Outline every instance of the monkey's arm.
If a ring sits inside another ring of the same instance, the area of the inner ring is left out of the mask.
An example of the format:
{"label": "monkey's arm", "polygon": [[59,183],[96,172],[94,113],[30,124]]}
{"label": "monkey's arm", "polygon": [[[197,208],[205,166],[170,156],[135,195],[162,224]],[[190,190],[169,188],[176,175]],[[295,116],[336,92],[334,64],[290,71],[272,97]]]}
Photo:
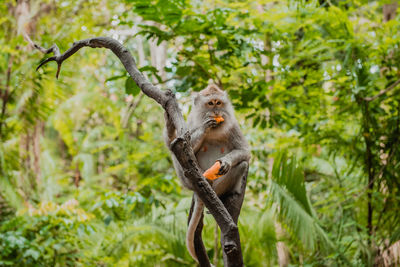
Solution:
{"label": "monkey's arm", "polygon": [[218,124],[216,120],[212,118],[211,118],[207,120],[202,124],[203,125],[194,128],[190,131],[191,141],[191,145],[193,149],[195,154],[198,152],[201,147],[204,140],[209,129],[217,126]]}
{"label": "monkey's arm", "polygon": [[218,173],[219,175],[223,175],[225,174],[232,168],[244,161],[248,163],[250,159],[251,155],[248,149],[235,149],[230,152],[223,157],[217,160],[218,162],[219,160],[221,165]]}
{"label": "monkey's arm", "polygon": [[234,127],[231,132],[230,138],[233,149],[227,154],[218,160],[221,164],[220,171],[219,169],[219,174],[224,174],[228,172],[231,168],[239,164],[244,161],[249,162],[251,155],[248,145],[243,135],[238,127]]}
{"label": "monkey's arm", "polygon": [[235,149],[230,152],[223,157],[218,160],[222,163],[226,162],[229,163],[230,167],[234,167],[235,166],[241,162],[244,161],[248,162],[249,161],[251,156],[249,150],[245,149]]}
{"label": "monkey's arm", "polygon": [[204,127],[201,126],[191,130],[190,134],[191,138],[191,145],[195,154],[199,151],[205,138],[205,132]]}

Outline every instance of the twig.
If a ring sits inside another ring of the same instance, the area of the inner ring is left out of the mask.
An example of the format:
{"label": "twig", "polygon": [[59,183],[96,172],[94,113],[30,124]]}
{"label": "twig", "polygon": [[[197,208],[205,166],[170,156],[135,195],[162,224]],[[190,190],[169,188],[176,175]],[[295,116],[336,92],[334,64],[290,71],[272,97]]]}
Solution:
{"label": "twig", "polygon": [[380,91],[377,95],[370,97],[365,97],[364,100],[368,102],[372,101],[376,99],[390,91],[394,89],[399,83],[400,85],[400,79],[399,79],[387,88],[383,90]]}
{"label": "twig", "polygon": [[123,116],[122,121],[122,128],[127,128],[129,120],[133,113],[140,103],[143,98],[144,94],[141,94],[136,102],[133,102],[132,100],[131,104],[130,102]]}
{"label": "twig", "polygon": [[[37,70],[45,64],[51,61],[56,61],[58,65],[57,73],[56,74],[56,78],[58,79],[61,67],[61,65],[62,61],[69,57],[70,55],[64,59],[60,60],[60,52],[58,47],[56,44],[52,44],[54,45],[47,49],[46,49],[34,43],[31,39],[27,33],[23,32],[22,34],[26,41],[33,47],[45,54],[53,53],[55,55],[52,57],[48,58],[42,62],[40,64],[36,69]],[[73,54],[72,52],[71,56]]]}

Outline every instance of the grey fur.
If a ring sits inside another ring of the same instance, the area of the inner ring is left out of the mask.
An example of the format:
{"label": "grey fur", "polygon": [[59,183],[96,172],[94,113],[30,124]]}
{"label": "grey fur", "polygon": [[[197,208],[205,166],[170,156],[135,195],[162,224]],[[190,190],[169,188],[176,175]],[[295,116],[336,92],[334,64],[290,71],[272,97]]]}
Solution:
{"label": "grey fur", "polygon": [[[220,174],[224,175],[214,181],[210,181],[212,187],[218,196],[227,193],[237,193],[241,186],[241,183],[244,172],[248,170],[248,165],[250,158],[249,147],[240,129],[237,121],[234,115],[234,110],[226,92],[222,91],[215,85],[210,85],[194,97],[192,109],[188,117],[188,122],[191,139],[191,144],[199,164],[203,172],[212,166],[217,161],[221,162]],[[165,115],[166,125],[164,136],[166,144],[169,148],[171,143],[176,137],[176,131],[167,115]],[[184,175],[183,170],[173,153],[171,153],[174,166],[183,186],[191,190],[191,184]],[[198,221],[197,216],[201,216],[203,209],[203,205],[197,205],[200,210],[194,212],[191,221]],[[225,120],[219,124],[212,118],[216,116],[222,116]],[[194,240],[192,239],[196,225],[187,233],[189,240]],[[188,245],[188,249],[193,249],[193,245]],[[198,197],[195,201],[200,201]],[[192,256],[194,251],[190,251]],[[209,105],[210,102],[215,105]]]}

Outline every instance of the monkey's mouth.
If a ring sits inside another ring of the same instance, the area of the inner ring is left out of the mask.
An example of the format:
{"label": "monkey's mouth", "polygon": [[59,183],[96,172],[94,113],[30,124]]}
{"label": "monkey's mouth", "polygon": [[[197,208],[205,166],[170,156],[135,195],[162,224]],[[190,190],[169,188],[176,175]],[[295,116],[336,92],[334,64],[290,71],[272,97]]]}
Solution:
{"label": "monkey's mouth", "polygon": [[222,112],[211,112],[213,113],[209,113],[210,115],[208,116],[212,118],[219,117],[224,118],[225,120],[225,116],[226,114]]}

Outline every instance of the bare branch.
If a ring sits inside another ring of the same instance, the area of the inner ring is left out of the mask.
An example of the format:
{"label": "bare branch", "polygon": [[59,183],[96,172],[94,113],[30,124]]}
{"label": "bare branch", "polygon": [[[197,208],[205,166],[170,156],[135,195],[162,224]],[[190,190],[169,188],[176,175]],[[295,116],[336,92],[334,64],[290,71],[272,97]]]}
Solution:
{"label": "bare branch", "polygon": [[107,37],[96,37],[75,42],[69,49],[62,54],[59,54],[59,48],[55,45],[48,49],[43,48],[34,44],[33,46],[44,53],[48,53],[52,52],[56,55],[45,60],[39,65],[37,69],[54,60],[58,65],[57,78],[63,62],[78,51],[81,47],[102,48],[106,48],[111,50],[120,60],[129,74],[144,94],[152,98],[161,105],[168,115],[176,129],[178,138],[173,141],[171,145],[171,149],[184,170],[185,175],[192,183],[194,190],[199,196],[215,219],[221,230],[224,242],[224,252],[227,258],[227,266],[243,266],[243,262],[240,244],[240,239],[237,225],[225,206],[212,189],[210,185],[202,175],[192,148],[190,144],[190,135],[175,97],[171,90],[162,91],[149,82],[141,72],[137,68],[135,60],[127,49],[115,39]]}
{"label": "bare branch", "polygon": [[400,79],[399,79],[387,88],[383,90],[380,91],[377,95],[370,97],[365,97],[364,100],[368,102],[372,101],[376,99],[390,91],[394,89],[395,87],[396,89],[396,86],[400,84]]}

